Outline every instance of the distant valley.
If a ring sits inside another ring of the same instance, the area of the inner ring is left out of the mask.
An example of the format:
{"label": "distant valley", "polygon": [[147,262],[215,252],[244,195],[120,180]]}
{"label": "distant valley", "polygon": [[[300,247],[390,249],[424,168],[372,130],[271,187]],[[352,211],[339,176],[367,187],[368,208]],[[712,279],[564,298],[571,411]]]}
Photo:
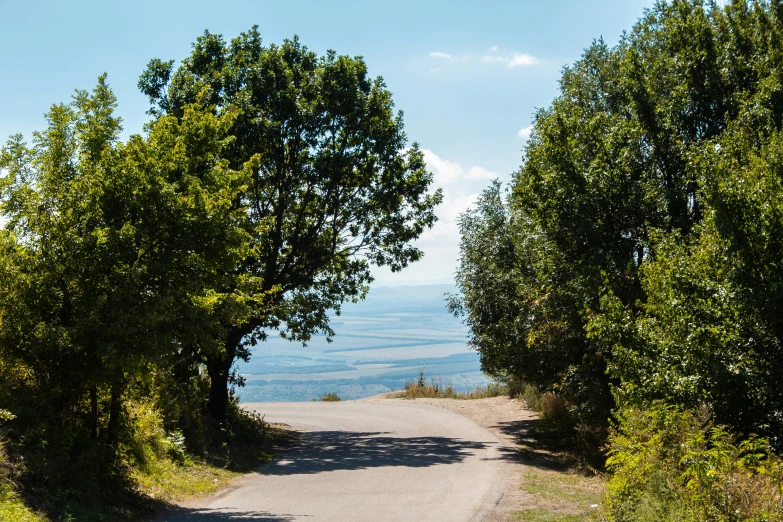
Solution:
{"label": "distant valley", "polygon": [[333,317],[332,324],[336,334],[331,344],[322,336],[314,337],[307,347],[273,336],[255,347],[250,361],[239,365],[237,370],[245,377],[246,386],[237,390],[242,401],[309,401],[325,393],[336,392],[342,399],[355,399],[403,388],[405,382],[417,378],[421,370],[427,379],[434,378],[457,389],[472,388],[489,380],[481,371],[477,353],[469,349],[466,343],[468,329],[445,309],[445,294],[455,292],[453,285],[426,285],[420,286],[382,287],[371,289],[366,300],[356,304],[345,304],[340,316]]}

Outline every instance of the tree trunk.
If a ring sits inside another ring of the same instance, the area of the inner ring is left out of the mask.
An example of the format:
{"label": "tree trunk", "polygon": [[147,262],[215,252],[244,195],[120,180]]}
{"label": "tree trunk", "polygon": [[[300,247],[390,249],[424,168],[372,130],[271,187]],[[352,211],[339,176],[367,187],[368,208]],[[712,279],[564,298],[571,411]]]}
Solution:
{"label": "tree trunk", "polygon": [[116,446],[119,441],[122,403],[122,388],[120,385],[114,384],[111,388],[109,419],[107,430],[107,440],[110,446]]}
{"label": "tree trunk", "polygon": [[93,386],[90,391],[91,411],[91,416],[90,420],[91,426],[91,440],[97,440],[98,436],[98,405],[97,390],[97,386]]}
{"label": "tree trunk", "polygon": [[221,357],[208,358],[206,366],[210,381],[210,390],[207,408],[209,415],[214,419],[222,423],[227,418],[229,401],[228,389],[229,371],[234,359],[233,350],[231,354],[225,354]]}
{"label": "tree trunk", "polygon": [[210,393],[207,408],[209,415],[217,421],[222,423],[228,415],[229,397],[228,390],[230,371],[235,359],[238,347],[244,336],[252,330],[252,326],[243,327],[232,327],[224,343],[225,352],[208,357],[206,363],[208,375],[210,379]]}

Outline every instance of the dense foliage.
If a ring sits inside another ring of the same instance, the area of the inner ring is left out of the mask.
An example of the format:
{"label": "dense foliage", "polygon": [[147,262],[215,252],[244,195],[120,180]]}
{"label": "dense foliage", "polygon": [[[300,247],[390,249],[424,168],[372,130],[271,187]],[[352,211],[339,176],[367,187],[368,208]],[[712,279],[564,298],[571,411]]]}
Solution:
{"label": "dense foliage", "polygon": [[294,40],[263,48],[255,28],[226,46],[218,35],[206,34],[175,73],[171,63],[152,62],[139,84],[156,104],[144,134],[120,141],[121,121],[114,115],[116,99],[102,76],[93,92],[77,91],[71,103],[52,106],[45,130],[34,134],[31,146],[16,134],[0,151],[0,421],[5,421],[2,437],[13,474],[32,496],[49,501],[43,508],[57,510],[74,498],[91,499],[133,489],[131,470],[144,470],[161,458],[175,463],[186,460],[186,452],[204,454],[227,443],[248,439],[264,424],[242,413],[228,392],[234,360],[249,357],[248,346],[278,328],[291,339],[305,341],[316,331],[330,333],[327,312],[348,299],[362,299],[371,280],[370,264],[387,265],[398,271],[422,255],[411,243],[436,220],[433,211],[441,196],[429,189],[432,179],[416,146],[408,147],[400,114],[393,114],[391,95],[380,80],[369,79],[363,60],[329,54],[321,59]]}
{"label": "dense foliage", "polygon": [[753,437],[738,441],[721,427],[711,425],[709,410],[687,411],[660,403],[655,403],[646,411],[630,408],[619,413],[620,427],[610,436],[608,466],[613,475],[608,485],[605,506],[606,521],[688,522],[709,521],[783,521],[783,461],[772,453],[766,440]]}
{"label": "dense foliage", "polygon": [[[264,47],[256,27],[229,42],[207,32],[194,43],[192,52],[176,70],[171,61],[152,60],[138,85],[151,99],[153,116],[183,118],[187,105],[202,99],[218,114],[233,114],[229,133],[236,138],[225,153],[230,166],[237,169],[249,161],[259,162],[236,204],[248,207],[245,229],[251,250],[230,271],[260,281],[260,290],[273,295],[267,306],[251,308],[243,319],[214,317],[222,326],[220,351],[200,350],[211,379],[210,412],[217,420],[225,417],[230,370],[236,358],[248,359],[248,347],[276,330],[289,339],[306,342],[317,331],[331,336],[327,312],[340,309],[341,303],[363,297],[371,280],[369,264],[386,265],[396,272],[423,255],[411,242],[435,222],[434,207],[441,201],[441,192],[429,193],[432,176],[426,170],[422,154],[416,144],[407,148],[401,113],[394,114],[392,98],[381,78],[370,79],[363,59],[337,55],[332,51],[320,58],[295,39]],[[238,282],[226,282],[222,292],[236,291]]]}
{"label": "dense foliage", "polygon": [[783,3],[733,1],[724,6],[695,0],[659,2],[612,48],[597,40],[575,64],[564,69],[560,93],[551,106],[538,112],[522,165],[506,195],[496,183],[483,194],[476,209],[462,216],[461,263],[456,278],[462,294],[450,301],[454,311],[463,312],[485,369],[494,375],[526,381],[566,398],[576,421],[600,433],[616,404],[644,405],[659,399],[688,407],[710,406],[717,422],[740,434],[763,434],[778,448],[783,442],[783,272],[783,174],[781,130],[783,118]]}

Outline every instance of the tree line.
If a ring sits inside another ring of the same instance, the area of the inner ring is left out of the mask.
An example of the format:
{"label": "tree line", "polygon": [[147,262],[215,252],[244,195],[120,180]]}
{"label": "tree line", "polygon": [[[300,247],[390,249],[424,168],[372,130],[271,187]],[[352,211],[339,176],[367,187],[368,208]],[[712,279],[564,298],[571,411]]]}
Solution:
{"label": "tree line", "polygon": [[566,397],[580,423],[605,426],[617,405],[646,403],[658,399],[692,407],[707,403],[718,421],[743,434],[758,433],[783,441],[783,160],[783,5],[779,2],[732,2],[723,8],[706,1],[658,2],[614,48],[599,40],[588,48],[580,60],[564,69],[559,95],[548,108],[538,111],[522,165],[505,193],[498,182],[486,189],[475,209],[462,215],[460,263],[457,280],[461,293],[449,302],[454,311],[463,313],[486,371],[520,379]]}
{"label": "tree line", "polygon": [[92,91],[77,90],[71,102],[54,105],[46,114],[46,126],[27,143],[21,135],[12,136],[0,152],[0,399],[8,448],[22,468],[22,481],[55,490],[99,485],[104,478],[122,476],[122,452],[134,439],[132,404],[152,403],[168,432],[181,434],[191,451],[224,441],[232,420],[241,415],[232,389],[243,382],[233,369],[235,361],[249,359],[251,347],[273,333],[302,343],[318,332],[331,337],[328,312],[366,295],[373,265],[399,270],[422,257],[412,241],[435,222],[434,207],[441,201],[417,144],[409,145],[402,119],[382,78],[371,78],[362,58],[334,54],[319,56],[294,39],[265,46],[255,26],[230,41],[205,31],[182,62],[151,60],[137,86],[150,99],[149,120],[142,133],[121,141],[122,122],[115,112],[117,102],[104,74]]}
{"label": "tree line", "polygon": [[[778,520],[783,512],[783,467],[768,451],[783,449],[783,62],[783,4],[779,0],[729,1],[676,0],[656,3],[614,47],[598,39],[561,76],[559,94],[549,106],[537,112],[520,168],[506,189],[497,181],[483,192],[475,208],[461,215],[460,261],[456,276],[459,293],[449,298],[449,307],[470,326],[470,343],[479,353],[484,371],[513,383],[525,383],[563,404],[575,440],[599,452],[592,464],[603,467],[607,453],[613,477],[609,489],[607,520]],[[760,516],[762,503],[777,514]]]}

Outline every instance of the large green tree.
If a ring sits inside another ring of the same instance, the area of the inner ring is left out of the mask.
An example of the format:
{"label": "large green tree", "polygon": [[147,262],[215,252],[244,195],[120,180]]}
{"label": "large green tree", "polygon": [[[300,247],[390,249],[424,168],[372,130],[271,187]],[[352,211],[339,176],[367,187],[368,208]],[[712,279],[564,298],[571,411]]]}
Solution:
{"label": "large green tree", "polygon": [[[595,41],[579,61],[564,70],[559,95],[549,107],[539,112],[521,166],[505,199],[496,187],[489,190],[478,209],[463,218],[462,261],[457,278],[463,295],[452,304],[465,312],[486,368],[518,376],[566,396],[582,421],[605,424],[616,397],[631,400],[665,399],[689,405],[706,402],[714,408],[719,420],[741,430],[780,434],[780,302],[778,281],[777,202],[779,187],[776,153],[783,112],[781,100],[783,3],[733,1],[724,6],[696,0],[659,1],[614,48]],[[477,261],[497,251],[487,266]]]}
{"label": "large green tree", "polygon": [[[226,138],[232,115],[217,116],[198,105],[183,108],[182,118],[164,117],[151,124],[146,136],[132,136],[125,144],[118,140],[122,122],[115,116],[115,98],[102,76],[94,92],[78,91],[70,104],[54,105],[47,114],[48,129],[34,134],[32,147],[15,135],[0,152],[0,214],[3,218],[0,247],[0,400],[17,415],[26,448],[41,462],[31,462],[31,469],[56,482],[60,473],[78,473],[67,461],[76,456],[93,455],[83,466],[106,467],[128,430],[125,405],[130,397],[149,396],[152,378],[191,358],[192,346],[213,340],[220,323],[212,321],[215,307],[234,318],[246,314],[249,300],[257,307],[264,296],[258,285],[244,277],[231,296],[220,291],[231,271],[247,254],[246,208],[235,204],[250,179],[251,165],[235,170],[220,155],[231,140]],[[89,469],[81,469],[83,478],[94,478]]]}
{"label": "large green tree", "polygon": [[[250,357],[248,347],[275,330],[291,340],[307,341],[316,331],[332,335],[327,314],[345,301],[363,297],[371,280],[370,265],[385,265],[396,272],[423,255],[411,242],[435,222],[434,208],[442,194],[429,191],[432,178],[416,145],[408,146],[401,113],[394,113],[391,95],[381,78],[370,79],[364,60],[330,53],[320,57],[294,39],[278,45],[263,45],[256,27],[229,42],[207,32],[195,41],[191,54],[175,69],[173,61],[152,60],[138,85],[151,99],[154,116],[182,118],[184,108],[199,100],[217,114],[231,113],[234,119],[228,133],[234,141],[224,156],[235,170],[250,161],[256,161],[248,187],[235,202],[236,207],[247,207],[245,229],[248,236],[248,254],[231,269],[235,282],[247,277],[260,283],[259,291],[272,296],[263,307],[250,307],[242,318],[222,315],[222,332],[215,337],[221,348],[197,347],[212,381],[209,411],[218,420],[225,419],[232,366],[237,359]],[[219,292],[232,293],[236,283],[228,280]],[[212,318],[220,318],[223,312],[217,307]]]}

